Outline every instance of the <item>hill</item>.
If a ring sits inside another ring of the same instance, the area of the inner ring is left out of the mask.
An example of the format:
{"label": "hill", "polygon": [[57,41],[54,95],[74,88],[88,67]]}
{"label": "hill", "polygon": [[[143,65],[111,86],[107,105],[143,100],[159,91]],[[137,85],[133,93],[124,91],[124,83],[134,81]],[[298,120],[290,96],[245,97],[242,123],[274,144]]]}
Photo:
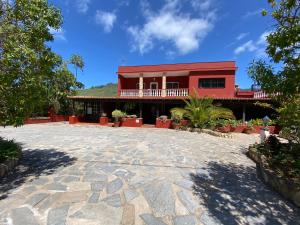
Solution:
{"label": "hill", "polygon": [[116,97],[117,95],[117,84],[111,83],[109,83],[105,85],[95,86],[88,89],[83,90],[79,90],[76,95],[79,96],[87,96],[104,97]]}

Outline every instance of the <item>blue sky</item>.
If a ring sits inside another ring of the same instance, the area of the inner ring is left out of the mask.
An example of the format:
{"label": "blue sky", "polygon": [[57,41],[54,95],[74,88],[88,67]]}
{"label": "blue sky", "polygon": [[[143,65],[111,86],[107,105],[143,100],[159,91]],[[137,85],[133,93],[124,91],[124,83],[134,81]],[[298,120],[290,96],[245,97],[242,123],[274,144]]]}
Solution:
{"label": "blue sky", "polygon": [[64,59],[68,59],[73,53],[79,54],[84,58],[85,66],[83,73],[77,78],[88,87],[117,81],[116,71],[119,65],[136,65],[191,62],[236,60],[238,68],[235,81],[243,88],[249,87],[252,82],[248,77],[246,70],[250,62],[255,58],[264,58],[265,37],[272,28],[273,22],[270,17],[262,17],[260,11],[268,7],[267,0],[128,0],[50,0],[50,3],[61,9],[64,22],[62,28],[53,32],[55,38],[54,42],[50,44],[54,51],[62,55]]}

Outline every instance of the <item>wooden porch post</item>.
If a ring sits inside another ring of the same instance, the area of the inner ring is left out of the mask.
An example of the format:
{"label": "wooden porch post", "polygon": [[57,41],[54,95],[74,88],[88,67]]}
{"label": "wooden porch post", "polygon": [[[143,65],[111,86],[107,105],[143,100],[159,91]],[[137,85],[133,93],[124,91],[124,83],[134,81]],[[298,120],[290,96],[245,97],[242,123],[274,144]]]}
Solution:
{"label": "wooden porch post", "polygon": [[143,106],[141,102],[139,104],[139,118],[143,118],[142,115],[143,117],[142,113],[143,115],[142,110],[142,106]]}
{"label": "wooden porch post", "polygon": [[141,73],[139,77],[139,97],[143,97],[143,87],[144,89],[143,84],[143,74]]}
{"label": "wooden porch post", "polygon": [[162,92],[161,93],[162,97],[166,97],[166,72],[164,72],[162,78]]}
{"label": "wooden porch post", "polygon": [[74,117],[75,113],[75,102],[73,98],[72,100],[72,114]]}
{"label": "wooden porch post", "polygon": [[246,106],[247,105],[243,104],[243,113],[242,118],[244,124],[246,120]]}

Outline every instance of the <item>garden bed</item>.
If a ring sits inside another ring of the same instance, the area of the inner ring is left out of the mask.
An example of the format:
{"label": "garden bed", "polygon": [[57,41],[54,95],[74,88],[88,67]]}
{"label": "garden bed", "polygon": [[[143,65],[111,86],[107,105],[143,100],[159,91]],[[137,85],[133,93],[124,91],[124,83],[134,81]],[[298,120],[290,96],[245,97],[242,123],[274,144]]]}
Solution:
{"label": "garden bed", "polygon": [[51,118],[49,117],[36,117],[32,118],[29,118],[25,119],[24,124],[35,124],[44,123],[48,123],[52,122]]}
{"label": "garden bed", "polygon": [[16,143],[12,141],[5,140],[1,138],[0,139],[0,150],[1,148],[0,155],[0,177],[2,177],[14,169],[14,167],[18,164],[22,154],[21,147],[21,146]]}
{"label": "garden bed", "polygon": [[300,207],[300,177],[288,177],[282,174],[282,170],[289,168],[282,168],[270,165],[270,163],[265,155],[261,154],[259,149],[263,148],[263,144],[260,145],[254,145],[250,146],[247,153],[248,157],[252,159],[256,164],[256,169],[258,177],[265,183],[270,186],[284,197],[292,202],[297,206]]}
{"label": "garden bed", "polygon": [[120,126],[123,127],[141,127],[143,124],[143,119],[141,118],[137,118],[133,117],[133,118],[124,117],[121,119]]}
{"label": "garden bed", "polygon": [[165,119],[157,118],[156,121],[155,127],[158,128],[164,128],[168,129],[172,128],[172,120],[170,119]]}
{"label": "garden bed", "polygon": [[[225,126],[217,128],[218,131],[225,133],[233,132],[236,133],[246,133],[247,131],[250,133],[255,133],[259,134],[262,128],[263,130],[264,126],[253,126],[249,129],[250,128],[246,125],[240,125],[234,126],[228,125],[226,126]],[[278,134],[280,130],[280,127],[278,126],[268,126],[268,128],[270,132],[270,134]]]}

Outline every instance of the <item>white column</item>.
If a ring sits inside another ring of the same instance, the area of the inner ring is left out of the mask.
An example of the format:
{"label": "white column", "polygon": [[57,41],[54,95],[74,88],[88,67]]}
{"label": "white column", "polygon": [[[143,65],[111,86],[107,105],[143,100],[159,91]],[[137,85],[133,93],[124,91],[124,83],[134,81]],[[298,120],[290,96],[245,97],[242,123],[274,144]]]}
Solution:
{"label": "white column", "polygon": [[143,87],[144,89],[143,84],[143,74],[140,74],[139,79],[139,97],[143,97]]}
{"label": "white column", "polygon": [[161,93],[162,97],[166,97],[166,74],[164,71],[162,78],[162,92]]}

